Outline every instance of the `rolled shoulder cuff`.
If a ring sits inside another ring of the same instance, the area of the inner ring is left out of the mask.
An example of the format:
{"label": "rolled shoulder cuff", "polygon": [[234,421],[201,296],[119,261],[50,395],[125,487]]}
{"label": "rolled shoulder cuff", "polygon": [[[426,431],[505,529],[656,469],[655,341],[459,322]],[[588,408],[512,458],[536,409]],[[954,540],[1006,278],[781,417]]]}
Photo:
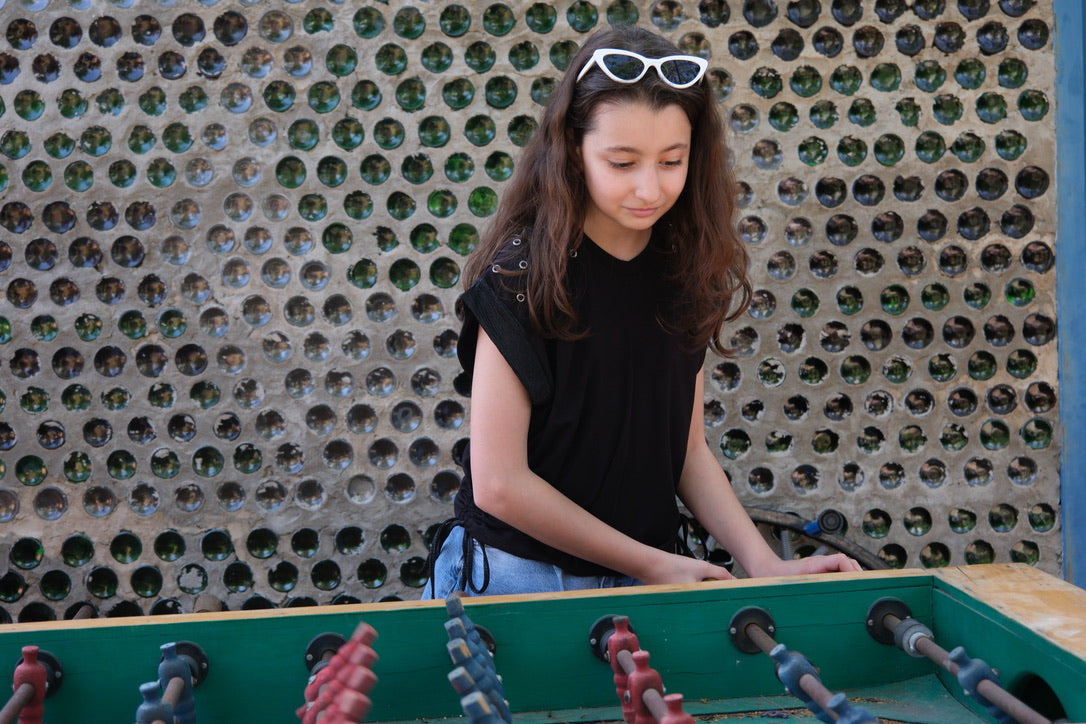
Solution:
{"label": "rolled shoulder cuff", "polygon": [[533,405],[547,402],[553,394],[553,381],[541,340],[531,329],[529,320],[520,318],[485,279],[480,279],[462,294],[461,299],[466,308],[464,327],[458,345],[462,365],[470,375],[472,371],[479,326],[483,328],[501,353],[525,388]]}

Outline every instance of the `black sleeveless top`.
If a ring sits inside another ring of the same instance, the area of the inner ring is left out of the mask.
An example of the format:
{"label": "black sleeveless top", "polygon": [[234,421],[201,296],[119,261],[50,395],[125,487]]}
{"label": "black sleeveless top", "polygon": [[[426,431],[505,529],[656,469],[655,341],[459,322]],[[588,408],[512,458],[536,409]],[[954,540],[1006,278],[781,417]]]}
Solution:
{"label": "black sleeveless top", "polygon": [[[523,276],[515,273],[526,268],[525,244],[515,238],[502,249],[490,270],[462,295],[464,321],[457,353],[470,382],[480,324],[525,386],[532,404],[527,446],[530,469],[602,521],[645,544],[676,552],[680,520],[676,492],[685,457],[694,398],[696,378],[705,357],[705,347],[693,352],[679,335],[668,332],[659,321],[677,301],[664,278],[670,253],[652,243],[632,261],[618,260],[586,238],[570,262],[569,282],[579,327],[588,334],[572,342],[539,337],[529,321]],[[472,497],[470,443],[464,461],[465,476],[454,503],[455,515],[474,539],[521,557],[553,563],[574,575],[607,575],[615,572],[545,545],[477,508]]]}

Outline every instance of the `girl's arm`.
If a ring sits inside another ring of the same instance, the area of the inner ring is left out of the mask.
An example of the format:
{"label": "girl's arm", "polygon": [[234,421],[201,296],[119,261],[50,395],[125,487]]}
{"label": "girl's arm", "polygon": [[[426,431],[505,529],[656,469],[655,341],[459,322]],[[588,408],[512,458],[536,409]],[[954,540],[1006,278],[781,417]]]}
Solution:
{"label": "girl's arm", "polygon": [[485,331],[480,329],[474,366],[471,406],[471,462],[475,503],[479,508],[547,545],[648,583],[673,583],[732,577],[723,567],[663,551],[638,542],[599,520],[531,471],[527,461],[527,438],[530,416],[530,404],[527,391]]}
{"label": "girl's arm", "polygon": [[841,553],[825,556],[815,556],[794,560],[784,561],[771,549],[743,507],[705,439],[703,415],[704,375],[702,370],[698,374],[685,464],[679,486],[679,495],[686,506],[701,524],[742,566],[751,577],[839,571],[857,571],[862,570],[857,562]]}

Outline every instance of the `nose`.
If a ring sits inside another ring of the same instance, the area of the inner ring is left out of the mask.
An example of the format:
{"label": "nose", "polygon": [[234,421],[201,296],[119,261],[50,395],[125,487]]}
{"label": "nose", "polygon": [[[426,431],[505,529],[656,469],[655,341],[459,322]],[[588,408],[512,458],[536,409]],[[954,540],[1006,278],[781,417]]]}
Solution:
{"label": "nose", "polygon": [[637,198],[647,201],[654,201],[658,199],[660,194],[661,184],[659,176],[659,171],[654,167],[647,167],[638,175],[635,193]]}

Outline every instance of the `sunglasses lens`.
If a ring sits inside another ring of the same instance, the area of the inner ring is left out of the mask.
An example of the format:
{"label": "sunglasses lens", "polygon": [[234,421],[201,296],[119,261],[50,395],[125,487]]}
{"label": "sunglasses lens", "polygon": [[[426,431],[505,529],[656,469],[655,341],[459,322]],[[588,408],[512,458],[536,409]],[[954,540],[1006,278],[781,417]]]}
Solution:
{"label": "sunglasses lens", "polygon": [[688,60],[674,59],[663,62],[660,67],[661,73],[667,80],[676,85],[682,85],[692,83],[697,79],[701,71],[700,65]]}
{"label": "sunglasses lens", "polygon": [[644,71],[644,63],[639,59],[634,57],[621,54],[608,54],[603,57],[602,61],[605,65],[608,71],[618,78],[625,81],[633,81],[639,78]]}

